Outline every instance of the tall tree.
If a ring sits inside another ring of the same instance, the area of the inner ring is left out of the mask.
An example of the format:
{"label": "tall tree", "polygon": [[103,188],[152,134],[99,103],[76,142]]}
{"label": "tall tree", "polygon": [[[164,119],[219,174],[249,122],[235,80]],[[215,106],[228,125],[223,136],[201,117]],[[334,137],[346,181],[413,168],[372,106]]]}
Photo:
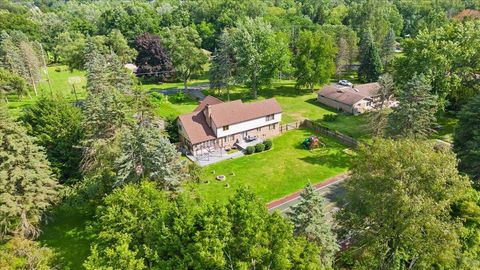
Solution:
{"label": "tall tree", "polygon": [[383,41],[381,47],[381,56],[383,67],[387,68],[391,64],[394,57],[395,51],[395,33],[393,29],[390,29],[390,30]]}
{"label": "tall tree", "polygon": [[218,43],[218,47],[215,51],[212,57],[212,61],[211,66],[209,71],[210,79],[210,88],[219,90],[223,89],[227,91],[227,99],[230,100],[230,94],[229,89],[234,82],[235,78],[235,63],[234,54],[231,42],[230,33],[226,30],[221,33]]}
{"label": "tall tree", "polygon": [[353,268],[366,269],[406,269],[457,268],[457,256],[461,248],[459,237],[460,221],[451,216],[452,206],[464,198],[470,187],[468,178],[458,175],[455,155],[448,149],[436,148],[433,143],[426,141],[404,140],[384,140],[378,139],[374,144],[361,148],[350,180],[345,183],[346,190],[345,201],[347,202],[336,217],[344,233],[344,237],[352,240],[351,252],[347,251],[353,258]]}
{"label": "tall tree", "polygon": [[203,65],[207,62],[208,57],[205,51],[200,48],[201,42],[200,36],[199,36],[197,31],[192,27],[184,27],[174,26],[166,29],[162,35],[163,40],[166,47],[172,60],[176,76],[182,80],[184,84],[184,91],[187,91],[187,84],[192,75],[197,74],[203,71]]}
{"label": "tall tree", "polygon": [[434,132],[433,128],[436,122],[436,118],[435,114],[437,110],[437,97],[430,93],[431,89],[429,78],[422,74],[419,75],[415,74],[409,82],[405,85],[398,98],[399,104],[389,116],[388,125],[388,131],[390,135],[394,136],[420,138],[425,138]]}
{"label": "tall tree", "polygon": [[0,68],[0,95],[4,98],[7,103],[8,101],[8,94],[16,93],[19,99],[24,95],[27,94],[29,89],[26,82],[22,77],[3,68]]}
{"label": "tall tree", "polygon": [[34,143],[34,138],[29,136],[23,126],[13,121],[7,114],[6,108],[0,104],[0,152],[0,206],[0,238],[5,236],[14,234],[24,237],[34,237],[38,235],[39,231],[38,227],[45,212],[56,200],[59,187],[57,181],[53,176],[47,159],[43,149]]}
{"label": "tall tree", "polygon": [[21,117],[22,122],[26,125],[28,134],[37,138],[37,143],[45,148],[48,159],[50,161],[52,168],[61,181],[74,181],[80,179],[79,170],[79,165],[81,157],[80,142],[83,136],[83,131],[81,125],[81,113],[79,109],[71,105],[68,101],[61,97],[50,98],[43,95],[36,103],[26,109],[24,113]]}
{"label": "tall tree", "polygon": [[464,106],[462,110],[458,113],[459,123],[454,135],[454,151],[456,152],[459,159],[459,169],[464,172],[468,173],[474,181],[476,189],[480,189],[480,136],[478,127],[480,126],[480,94],[477,94],[471,101]]}
{"label": "tall tree", "polygon": [[36,96],[38,93],[37,88],[37,84],[41,78],[41,73],[40,73],[42,66],[38,49],[36,49],[34,43],[26,41],[21,41],[18,46],[20,50],[24,66],[26,71],[27,79],[30,83]]}
{"label": "tall tree", "polygon": [[238,68],[236,77],[237,81],[242,82],[252,89],[254,98],[257,98],[258,91],[262,86],[270,84],[272,79],[283,69],[288,65],[290,54],[287,44],[286,37],[280,33],[275,34],[269,25],[260,19],[252,19],[248,18],[243,21],[238,22],[237,27],[232,30],[232,45],[234,49],[236,63]]}
{"label": "tall tree", "polygon": [[132,182],[138,182],[142,180],[151,180],[156,182],[159,188],[167,190],[177,190],[187,177],[187,164],[180,158],[180,154],[174,145],[166,138],[159,133],[158,129],[149,127],[138,126],[131,130],[124,132],[121,142],[121,153],[119,157],[115,162],[117,171],[117,180],[115,184],[117,186]]}
{"label": "tall tree", "polygon": [[172,61],[159,36],[147,33],[140,35],[135,38],[135,48],[138,52],[135,62],[138,67],[137,74],[143,77],[154,78],[157,80],[164,81],[172,76],[173,72],[173,66]]}
{"label": "tall tree", "polygon": [[336,49],[332,37],[321,31],[312,32],[307,30],[304,30],[300,32],[295,45],[296,52],[293,59],[293,65],[295,69],[294,75],[297,80],[297,88],[307,85],[312,93],[316,84],[322,84],[328,82],[335,71],[335,62]]}
{"label": "tall tree", "polygon": [[86,39],[84,35],[80,33],[76,32],[64,32],[56,37],[54,51],[56,55],[58,55],[60,62],[66,64],[69,68],[70,72],[76,69],[80,70],[84,68],[84,64],[85,59],[84,55],[86,43]]}
{"label": "tall tree", "polygon": [[366,29],[362,37],[360,45],[360,66],[358,70],[358,76],[361,81],[366,82],[373,82],[377,81],[383,70],[382,64],[376,44],[373,38],[373,35],[370,29]]}
{"label": "tall tree", "polygon": [[390,74],[386,73],[379,78],[380,89],[379,91],[379,95],[380,100],[375,103],[374,110],[368,114],[368,122],[367,127],[371,133],[375,137],[384,137],[386,129],[388,125],[388,115],[390,111],[389,106],[392,98],[395,92],[396,92],[393,78]]}
{"label": "tall tree", "polygon": [[338,244],[336,242],[336,237],[332,230],[332,227],[326,217],[325,208],[325,201],[323,197],[317,193],[312,185],[308,184],[300,195],[300,202],[296,205],[291,207],[291,212],[288,212],[288,216],[294,225],[294,231],[296,235],[306,237],[306,239],[318,245],[321,250],[320,254],[322,263],[326,269],[331,267],[333,262],[335,253],[339,250]]}
{"label": "tall tree", "polygon": [[118,29],[114,29],[107,35],[106,45],[117,55],[119,59],[122,64],[130,63],[131,61],[135,59],[137,53],[134,49],[130,48],[127,41],[120,31]]}

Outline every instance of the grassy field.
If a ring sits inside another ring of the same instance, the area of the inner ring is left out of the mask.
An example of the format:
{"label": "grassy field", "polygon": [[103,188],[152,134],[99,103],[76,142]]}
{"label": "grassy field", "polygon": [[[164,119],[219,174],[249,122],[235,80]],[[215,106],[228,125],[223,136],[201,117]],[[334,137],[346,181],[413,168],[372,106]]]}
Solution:
{"label": "grassy field", "polygon": [[[198,193],[208,201],[216,200],[225,201],[239,186],[248,186],[265,202],[285,196],[304,187],[307,182],[317,183],[348,170],[351,164],[351,157],[343,152],[346,147],[331,139],[323,137],[319,138],[327,145],[325,147],[310,151],[303,148],[301,142],[308,136],[313,135],[310,131],[302,129],[288,131],[284,134],[273,139],[274,148],[268,151],[221,162],[203,168],[201,178],[202,182],[209,181],[209,184],[202,183],[197,186]],[[216,175],[226,175],[227,179],[223,182],[215,180]],[[230,188],[225,188],[226,183],[230,184]]]}

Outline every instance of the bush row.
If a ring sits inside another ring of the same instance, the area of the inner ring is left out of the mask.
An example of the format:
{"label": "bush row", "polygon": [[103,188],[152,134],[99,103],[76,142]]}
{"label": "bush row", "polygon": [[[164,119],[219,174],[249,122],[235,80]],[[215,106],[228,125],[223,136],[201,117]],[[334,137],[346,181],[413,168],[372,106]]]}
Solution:
{"label": "bush row", "polygon": [[271,140],[266,140],[262,143],[259,143],[254,146],[248,146],[246,149],[246,154],[250,155],[256,152],[257,153],[271,149],[273,144]]}

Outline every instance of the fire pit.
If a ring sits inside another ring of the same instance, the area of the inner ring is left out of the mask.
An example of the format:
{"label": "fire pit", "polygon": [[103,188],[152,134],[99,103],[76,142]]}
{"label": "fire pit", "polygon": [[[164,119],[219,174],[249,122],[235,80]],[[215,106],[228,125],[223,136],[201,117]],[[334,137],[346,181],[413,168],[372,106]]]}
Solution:
{"label": "fire pit", "polygon": [[216,179],[220,181],[225,181],[226,180],[226,176],[224,175],[220,175],[216,176]]}

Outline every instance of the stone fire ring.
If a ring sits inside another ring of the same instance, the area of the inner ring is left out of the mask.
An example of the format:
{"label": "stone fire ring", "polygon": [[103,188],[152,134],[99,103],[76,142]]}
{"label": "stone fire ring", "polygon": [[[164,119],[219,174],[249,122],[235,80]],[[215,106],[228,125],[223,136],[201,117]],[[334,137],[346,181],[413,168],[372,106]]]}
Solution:
{"label": "stone fire ring", "polygon": [[224,175],[220,175],[216,176],[216,179],[220,181],[225,181],[226,180],[226,176]]}

